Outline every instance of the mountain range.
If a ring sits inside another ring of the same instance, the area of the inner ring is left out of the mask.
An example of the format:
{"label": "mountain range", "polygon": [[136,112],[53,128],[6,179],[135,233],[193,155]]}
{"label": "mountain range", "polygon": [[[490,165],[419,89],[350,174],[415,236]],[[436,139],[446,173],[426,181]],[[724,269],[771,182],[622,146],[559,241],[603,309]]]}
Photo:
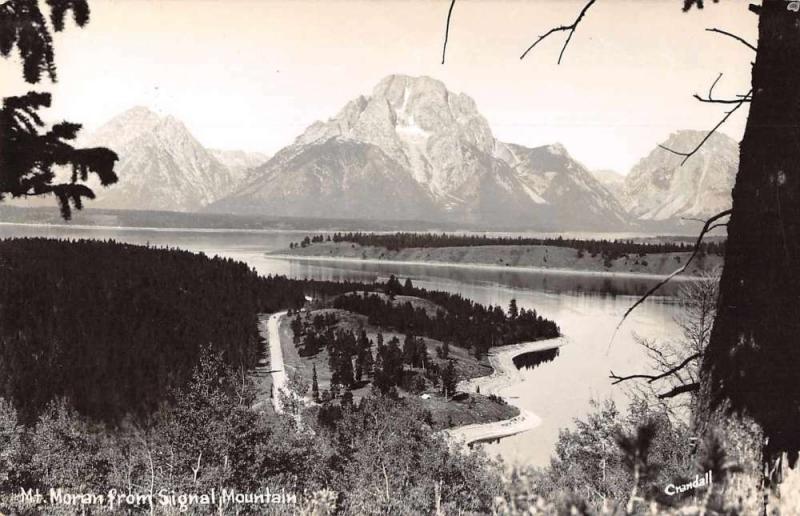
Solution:
{"label": "mountain range", "polygon": [[623,192],[619,198],[632,217],[646,221],[659,221],[682,218],[704,218],[729,208],[731,204],[731,193],[738,168],[739,154],[738,144],[732,138],[720,133],[715,133],[683,164],[684,157],[665,149],[688,152],[700,144],[707,132],[685,130],[672,133],[668,138],[635,165],[625,179]]}
{"label": "mountain range", "polygon": [[95,188],[97,199],[91,203],[93,207],[105,208],[151,210],[190,211],[200,210],[221,196],[233,191],[243,178],[247,169],[266,159],[264,155],[252,155],[239,151],[212,151],[203,146],[181,121],[171,116],[161,116],[144,107],[135,107],[115,117],[80,142],[84,146],[106,146],[118,154],[119,160],[115,168],[120,181],[110,188]]}
{"label": "mountain range", "polygon": [[[730,202],[730,192],[738,160],[738,147],[732,139],[718,133],[682,167],[681,158],[658,147],[641,159],[626,177],[611,171],[589,171],[560,144],[531,147],[497,140],[471,97],[448,90],[442,82],[431,78],[392,75],[379,82],[369,95],[357,96],[330,119],[314,123],[271,157],[253,152],[212,150],[203,146],[179,120],[138,106],[114,118],[89,137],[84,144],[109,146],[121,156],[117,167],[120,183],[100,191],[93,206],[148,210],[205,211],[217,213],[334,219],[409,220],[455,223],[490,228],[553,230],[624,230],[644,222],[703,216],[724,209]],[[704,134],[696,131],[677,131],[662,144],[680,151],[693,148]]]}
{"label": "mountain range", "polygon": [[619,201],[559,144],[530,148],[498,141],[471,97],[449,91],[440,81],[431,78],[391,75],[378,83],[369,96],[360,96],[347,103],[334,118],[312,124],[289,145],[255,170],[239,189],[208,207],[213,211],[239,213],[343,218],[347,217],[439,220],[491,227],[580,228],[602,229],[622,226],[627,216]]}

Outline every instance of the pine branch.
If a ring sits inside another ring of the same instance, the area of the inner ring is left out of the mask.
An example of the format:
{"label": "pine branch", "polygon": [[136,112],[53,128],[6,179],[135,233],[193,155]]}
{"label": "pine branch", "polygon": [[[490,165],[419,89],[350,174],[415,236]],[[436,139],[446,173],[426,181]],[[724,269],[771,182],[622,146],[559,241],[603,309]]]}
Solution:
{"label": "pine branch", "polygon": [[[84,198],[93,199],[95,193],[86,185],[77,181],[87,181],[89,174],[95,174],[103,187],[117,182],[114,166],[119,157],[108,148],[75,148],[69,142],[77,137],[81,125],[68,122],[62,122],[54,125],[47,131],[43,131],[45,125],[36,110],[50,105],[50,94],[30,92],[26,95],[5,98],[0,113],[0,199],[6,194],[16,197],[54,195],[58,201],[63,218],[69,220],[72,208],[82,209]],[[72,170],[71,181],[57,183],[54,170],[58,166],[70,166]]]}
{"label": "pine branch", "polygon": [[546,33],[542,35],[532,44],[526,49],[520,57],[520,60],[524,59],[529,52],[541,42],[553,34],[560,32],[568,32],[568,35],[559,54],[557,64],[561,64],[562,59],[566,49],[570,42],[578,26],[591,6],[595,3],[596,0],[589,0],[585,5],[574,22],[569,25],[565,25],[552,28]]}

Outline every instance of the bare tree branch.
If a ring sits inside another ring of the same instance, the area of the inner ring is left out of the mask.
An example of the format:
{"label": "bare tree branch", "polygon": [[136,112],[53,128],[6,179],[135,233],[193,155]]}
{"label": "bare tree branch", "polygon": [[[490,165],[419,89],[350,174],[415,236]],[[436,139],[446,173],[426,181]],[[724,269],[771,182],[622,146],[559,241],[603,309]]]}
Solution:
{"label": "bare tree branch", "polygon": [[542,41],[551,35],[558,32],[568,32],[568,35],[559,54],[557,64],[561,64],[562,59],[565,51],[570,42],[573,35],[586,13],[596,0],[589,0],[585,5],[574,22],[570,25],[565,25],[552,28],[548,32],[541,36],[531,45],[526,49],[520,57],[520,59],[524,59],[528,53]]}
{"label": "bare tree branch", "polygon": [[665,393],[659,394],[658,397],[660,399],[672,398],[681,394],[691,392],[698,392],[700,385],[698,382],[689,384],[677,386]]}
{"label": "bare tree branch", "polygon": [[448,11],[446,23],[446,27],[443,45],[442,56],[442,60],[441,64],[445,64],[445,59],[447,46],[449,35],[450,25],[452,13],[456,2],[456,0],[452,0]]}
{"label": "bare tree branch", "polygon": [[621,377],[611,372],[610,377],[611,379],[615,380],[612,384],[617,384],[632,379],[647,379],[649,384],[667,377],[676,373],[688,365],[692,361],[700,357],[702,353],[695,353],[688,357],[678,365],[658,375],[651,375],[639,374]]}
{"label": "bare tree branch", "polygon": [[732,38],[738,41],[754,51],[757,51],[757,47],[748,42],[741,37],[726,31],[716,28],[707,28],[706,31],[711,32],[722,34]]}
{"label": "bare tree branch", "polygon": [[749,102],[752,94],[752,88],[748,93],[736,102],[734,107],[729,111],[727,111],[725,115],[706,135],[696,147],[689,152],[683,152],[677,151],[662,145],[657,145],[661,148],[676,155],[683,156],[684,158],[680,165],[685,164],[687,160],[702,148],[702,147],[719,128],[726,122],[729,117],[745,103]]}
{"label": "bare tree branch", "polygon": [[733,99],[718,99],[713,97],[713,90],[722,77],[722,73],[719,74],[710,87],[707,97],[702,97],[698,94],[694,94],[693,97],[700,102],[708,103],[729,104],[738,104],[743,100],[750,103],[751,98],[747,95],[737,95],[737,98]]}
{"label": "bare tree branch", "polygon": [[724,217],[732,214],[732,209],[727,209],[707,219],[703,228],[697,238],[692,253],[684,265],[669,275],[649,290],[632,305],[623,315],[620,321],[613,332],[608,348],[610,348],[618,331],[628,316],[639,306],[652,295],[671,280],[685,271],[699,252],[702,241],[706,234],[712,229],[718,226],[713,223]]}

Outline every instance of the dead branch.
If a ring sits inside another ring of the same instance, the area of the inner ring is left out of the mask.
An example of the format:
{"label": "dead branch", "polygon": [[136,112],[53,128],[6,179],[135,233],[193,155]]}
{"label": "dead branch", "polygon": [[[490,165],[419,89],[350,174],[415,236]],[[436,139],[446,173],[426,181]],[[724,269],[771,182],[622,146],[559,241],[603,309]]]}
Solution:
{"label": "dead branch", "polygon": [[[674,351],[670,350],[669,354],[655,345],[654,340],[652,343],[642,340],[637,342],[640,345],[644,347],[647,351],[648,358],[655,363],[655,370],[662,373],[671,369],[679,358]],[[676,373],[676,377],[679,381],[683,381],[681,375]]]}
{"label": "dead branch", "polygon": [[729,104],[736,104],[743,101],[750,102],[751,98],[747,95],[737,95],[735,99],[719,99],[713,97],[713,90],[722,77],[723,73],[719,73],[718,77],[714,80],[709,89],[707,97],[702,97],[696,93],[692,96],[697,100],[706,103]]}
{"label": "dead branch", "polygon": [[702,353],[696,353],[688,357],[678,365],[664,372],[657,375],[651,375],[639,374],[622,377],[614,374],[612,370],[610,378],[614,380],[613,385],[632,379],[647,379],[649,384],[667,377],[676,373],[687,366],[692,361],[700,357]]}
{"label": "dead branch", "polygon": [[675,397],[681,394],[691,392],[697,392],[701,386],[698,382],[689,384],[677,386],[669,391],[658,395],[658,399],[663,399]]}
{"label": "dead branch", "polygon": [[684,265],[672,273],[650,289],[631,306],[623,315],[620,321],[613,332],[609,345],[609,349],[618,331],[626,319],[632,312],[652,295],[675,277],[686,271],[700,250],[703,239],[710,230],[718,226],[713,223],[724,217],[732,214],[732,209],[727,209],[707,219],[703,228],[697,238],[692,253]]}
{"label": "dead branch", "polygon": [[716,28],[707,28],[706,31],[711,32],[718,33],[727,36],[736,40],[743,44],[754,51],[757,51],[757,47],[748,42],[741,37],[726,31]]}
{"label": "dead branch", "polygon": [[689,152],[680,152],[659,144],[658,146],[663,149],[674,154],[685,157],[684,158],[680,165],[685,164],[687,160],[702,148],[702,147],[719,128],[726,122],[729,117],[745,103],[750,101],[752,93],[752,88],[747,94],[739,99],[731,110],[726,112],[725,116],[712,128],[695,148]]}
{"label": "dead branch", "polygon": [[565,25],[552,28],[546,33],[542,35],[531,45],[526,49],[520,57],[520,59],[524,59],[528,53],[542,41],[553,34],[559,32],[568,32],[568,35],[559,54],[557,64],[561,64],[562,59],[566,49],[570,42],[578,26],[589,9],[595,2],[597,0],[589,0],[585,5],[574,22],[570,25]]}
{"label": "dead branch", "polygon": [[622,377],[617,375],[612,371],[610,372],[609,378],[614,380],[611,385],[615,385],[624,381],[635,379],[647,379],[649,380],[655,377],[651,375],[641,374],[630,375]]}
{"label": "dead branch", "polygon": [[446,22],[446,27],[443,45],[442,56],[442,60],[441,64],[445,64],[445,59],[447,46],[449,35],[450,25],[452,13],[456,2],[456,0],[452,0],[448,12]]}

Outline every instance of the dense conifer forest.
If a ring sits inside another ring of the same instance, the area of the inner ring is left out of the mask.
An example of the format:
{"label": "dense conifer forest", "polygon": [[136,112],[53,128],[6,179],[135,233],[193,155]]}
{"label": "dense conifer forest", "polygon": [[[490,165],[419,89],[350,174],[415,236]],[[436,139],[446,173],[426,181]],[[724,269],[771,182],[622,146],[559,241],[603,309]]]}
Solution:
{"label": "dense conifer forest", "polygon": [[[244,263],[180,250],[87,240],[70,241],[33,238],[0,241],[0,397],[14,402],[23,421],[33,421],[51,400],[64,397],[82,414],[94,419],[116,424],[129,415],[139,420],[155,411],[161,403],[173,401],[175,391],[187,382],[204,348],[219,354],[232,371],[250,371],[264,348],[257,331],[257,314],[302,307],[308,294],[319,300],[332,298],[335,305],[369,316],[376,324],[470,348],[481,354],[490,346],[557,335],[557,325],[525,310],[508,316],[499,307],[486,308],[460,296],[412,287],[410,280],[403,285],[393,276],[385,283],[364,283],[293,280],[278,276],[261,277]],[[403,303],[395,306],[376,295],[363,298],[342,294],[356,292],[380,292],[390,297],[403,293],[429,300],[443,308],[434,317]]]}
{"label": "dense conifer forest", "polygon": [[259,347],[256,313],[302,302],[302,292],[283,287],[283,278],[260,278],[245,265],[221,258],[209,258],[180,250],[156,249],[110,242],[21,239],[0,242],[0,396],[15,401],[25,419],[35,416],[54,396],[66,396],[80,412],[110,422],[129,412],[141,415],[152,411],[168,392],[186,382],[203,346],[222,353],[229,367],[249,369],[256,364]]}
{"label": "dense conifer forest", "polygon": [[[311,236],[292,246],[306,247],[311,244],[327,241],[338,242],[351,242],[363,246],[384,247],[392,252],[408,248],[474,247],[479,246],[512,245],[540,245],[571,248],[577,249],[579,253],[585,253],[595,256],[599,254],[606,258],[615,259],[624,255],[642,255],[656,253],[683,252],[692,252],[695,242],[672,241],[668,242],[636,242],[631,240],[581,239],[559,237],[555,238],[509,237],[491,237],[484,235],[420,233],[410,232],[382,233],[356,232],[337,233],[330,235],[317,235]],[[709,241],[701,244],[700,250],[702,254],[724,255],[725,242]]]}
{"label": "dense conifer forest", "polygon": [[396,330],[402,333],[424,336],[474,351],[477,357],[483,356],[490,347],[557,337],[560,333],[556,323],[544,318],[534,310],[519,309],[514,301],[505,312],[501,306],[483,306],[459,295],[440,292],[430,292],[410,286],[401,288],[398,280],[392,276],[387,284],[388,293],[396,292],[431,300],[441,308],[433,316],[423,308],[412,306],[410,302],[398,303],[375,294],[338,296],[333,303],[334,307],[368,316],[370,324]]}
{"label": "dense conifer forest", "polygon": [[245,264],[228,259],[191,253],[186,251],[89,240],[72,241],[34,238],[0,241],[0,397],[14,401],[23,420],[31,420],[53,397],[66,397],[80,413],[112,423],[127,415],[144,416],[169,399],[169,393],[186,382],[203,348],[222,353],[225,363],[234,370],[252,369],[262,348],[257,330],[257,314],[302,306],[306,294],[327,295],[365,287],[361,284],[293,280],[275,276],[261,277]]}

